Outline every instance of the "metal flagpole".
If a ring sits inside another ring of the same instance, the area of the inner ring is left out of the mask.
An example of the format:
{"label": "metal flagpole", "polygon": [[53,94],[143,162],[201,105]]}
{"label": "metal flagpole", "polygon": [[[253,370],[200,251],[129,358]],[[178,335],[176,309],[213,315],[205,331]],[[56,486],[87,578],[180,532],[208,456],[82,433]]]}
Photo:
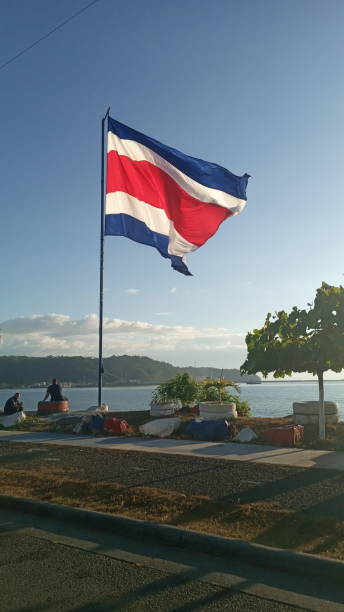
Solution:
{"label": "metal flagpole", "polygon": [[102,121],[101,167],[101,217],[100,240],[100,273],[99,296],[99,349],[98,372],[98,406],[100,406],[102,402],[102,386],[103,364],[103,279],[104,257],[104,222],[106,186],[106,166],[105,161],[107,153],[105,149],[105,145],[107,133],[108,119],[110,108],[109,107]]}

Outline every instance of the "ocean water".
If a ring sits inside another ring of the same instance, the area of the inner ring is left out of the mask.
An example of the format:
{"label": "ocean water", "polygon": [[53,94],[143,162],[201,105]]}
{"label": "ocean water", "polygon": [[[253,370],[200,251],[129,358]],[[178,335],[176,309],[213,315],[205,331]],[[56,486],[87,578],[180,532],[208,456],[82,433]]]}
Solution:
{"label": "ocean water", "polygon": [[[241,397],[249,402],[254,417],[284,416],[292,413],[292,405],[294,401],[318,400],[318,387],[316,382],[309,382],[281,382],[263,383],[259,385],[241,384]],[[144,410],[149,408],[153,386],[136,386],[134,387],[116,387],[103,389],[103,401],[109,405],[110,409],[115,411],[126,410]],[[97,388],[69,388],[64,391],[69,400],[71,410],[81,410],[97,404]],[[325,399],[339,403],[341,419],[344,420],[344,381],[327,381],[325,385]],[[36,410],[38,401],[44,399],[45,389],[20,389],[24,403],[24,410]],[[0,409],[2,409],[7,398],[14,394],[16,390],[0,390]]]}
{"label": "ocean water", "polygon": [[[316,401],[319,399],[318,386],[317,382],[312,381],[298,382],[279,382],[264,383],[257,385],[241,385],[241,397],[249,402],[251,407],[253,416],[260,417],[275,416],[273,417],[285,416],[293,413],[292,402],[299,401]],[[344,420],[344,381],[326,381],[324,386],[325,392],[325,400],[330,401],[334,401],[339,404],[340,418]]]}

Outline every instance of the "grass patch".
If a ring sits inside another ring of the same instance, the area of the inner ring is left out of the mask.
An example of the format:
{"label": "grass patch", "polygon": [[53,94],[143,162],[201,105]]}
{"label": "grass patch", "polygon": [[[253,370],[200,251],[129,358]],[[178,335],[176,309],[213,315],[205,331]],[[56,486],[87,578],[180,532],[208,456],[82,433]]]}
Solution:
{"label": "grass patch", "polygon": [[323,517],[314,518],[300,513],[281,508],[278,503],[270,502],[260,502],[238,506],[211,501],[203,507],[198,507],[193,515],[188,514],[176,520],[174,524],[194,530],[227,537],[233,537],[266,545],[326,556],[344,561],[344,521],[331,521],[327,518]]}
{"label": "grass patch", "polygon": [[73,477],[73,469],[43,466],[33,472],[21,469],[0,469],[0,479],[1,493],[5,494],[31,498],[99,511],[119,514],[124,516],[170,524],[207,533],[237,538],[262,544],[322,555],[344,560],[344,522],[330,520],[324,517],[311,517],[305,514],[284,509],[276,502],[260,502],[248,504],[234,504],[224,500],[210,500],[209,497],[192,495],[169,490],[150,487],[124,486],[116,483],[102,482],[91,482]]}
{"label": "grass patch", "polygon": [[117,483],[101,482],[91,482],[73,477],[71,472],[69,476],[65,468],[42,467],[38,470],[33,471],[0,469],[0,481],[1,493],[11,495],[26,497],[73,506],[82,507],[105,512],[116,513],[141,519],[163,522],[171,521],[177,511],[182,513],[190,511],[203,503],[208,498],[200,496],[188,496],[182,493],[143,487],[126,487]]}

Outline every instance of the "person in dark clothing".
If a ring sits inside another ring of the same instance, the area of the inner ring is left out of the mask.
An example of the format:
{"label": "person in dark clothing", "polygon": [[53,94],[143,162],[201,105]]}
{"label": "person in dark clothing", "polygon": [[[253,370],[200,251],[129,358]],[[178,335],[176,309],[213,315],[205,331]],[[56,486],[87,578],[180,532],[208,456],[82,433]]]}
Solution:
{"label": "person in dark clothing", "polygon": [[21,397],[19,393],[16,393],[6,401],[4,408],[4,414],[6,415],[10,415],[14,414],[23,410],[23,403],[19,401],[20,396]]}
{"label": "person in dark clothing", "polygon": [[62,395],[62,389],[60,384],[58,383],[56,379],[52,379],[52,384],[48,386],[45,397],[44,397],[43,401],[46,401],[50,394],[50,401],[55,402],[63,401],[67,399]]}

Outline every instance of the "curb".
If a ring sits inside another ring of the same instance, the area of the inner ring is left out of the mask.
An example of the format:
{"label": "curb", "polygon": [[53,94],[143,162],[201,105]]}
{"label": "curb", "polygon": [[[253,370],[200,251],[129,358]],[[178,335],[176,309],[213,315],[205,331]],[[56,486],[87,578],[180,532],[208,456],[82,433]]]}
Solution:
{"label": "curb", "polygon": [[242,540],[205,534],[172,526],[135,519],[56,504],[47,503],[29,498],[23,498],[6,495],[0,495],[0,508],[47,518],[54,519],[89,527],[117,535],[158,541],[162,544],[216,556],[229,558],[233,557],[251,565],[258,565],[273,570],[285,571],[333,581],[343,584],[344,574],[344,562],[324,558],[305,553],[300,553],[243,541]]}

